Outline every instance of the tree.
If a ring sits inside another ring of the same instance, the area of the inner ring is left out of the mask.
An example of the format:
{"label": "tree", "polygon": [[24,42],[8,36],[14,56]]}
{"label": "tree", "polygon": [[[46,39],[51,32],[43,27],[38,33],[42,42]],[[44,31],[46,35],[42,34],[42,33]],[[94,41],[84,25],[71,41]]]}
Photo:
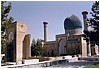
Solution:
{"label": "tree", "polygon": [[83,32],[87,35],[85,36],[89,38],[86,38],[86,41],[89,43],[90,40],[90,44],[94,46],[95,44],[99,46],[99,1],[95,1],[92,6],[91,11],[93,11],[89,13],[92,15],[92,18],[91,18],[87,20],[88,24],[88,26],[90,26],[92,28],[94,29],[89,31],[85,31]]}
{"label": "tree", "polygon": [[34,48],[36,43],[34,38],[32,41],[31,48],[31,55],[34,56]]}
{"label": "tree", "polygon": [[38,51],[38,55],[41,56],[42,56],[42,46],[41,39],[37,39],[37,43],[36,44]]}
{"label": "tree", "polygon": [[1,1],[1,53],[5,53],[5,51],[6,45],[8,41],[7,40],[7,35],[8,37],[7,33],[7,29],[9,25],[9,24],[13,23],[14,18],[12,17],[8,17],[8,15],[11,9],[12,8],[11,3],[9,3],[5,1]]}
{"label": "tree", "polygon": [[37,56],[35,57],[39,56],[42,56],[42,48],[41,39],[37,39],[37,40],[36,42],[34,38],[32,41],[31,48],[31,55],[33,56]]}

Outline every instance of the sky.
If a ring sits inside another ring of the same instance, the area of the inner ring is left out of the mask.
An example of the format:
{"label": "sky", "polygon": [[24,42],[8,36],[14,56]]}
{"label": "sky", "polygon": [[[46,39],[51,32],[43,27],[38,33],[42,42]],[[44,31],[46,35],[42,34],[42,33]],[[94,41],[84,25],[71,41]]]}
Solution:
{"label": "sky", "polygon": [[[13,17],[15,21],[26,23],[27,27],[27,31],[30,35],[31,33],[31,41],[34,37],[34,39],[44,39],[44,29],[43,22],[48,22],[48,41],[52,41],[55,40],[56,36],[54,35],[63,34],[65,33],[64,26],[64,21],[65,19],[73,14],[79,17],[82,23],[82,27],[83,25],[83,21],[82,17],[83,18],[81,13],[83,13],[81,12],[85,10],[88,11],[90,14],[91,8],[93,4],[93,1],[10,1],[12,5],[12,8],[9,14],[9,16],[12,16]],[[89,13],[88,17],[92,17],[91,16]]]}

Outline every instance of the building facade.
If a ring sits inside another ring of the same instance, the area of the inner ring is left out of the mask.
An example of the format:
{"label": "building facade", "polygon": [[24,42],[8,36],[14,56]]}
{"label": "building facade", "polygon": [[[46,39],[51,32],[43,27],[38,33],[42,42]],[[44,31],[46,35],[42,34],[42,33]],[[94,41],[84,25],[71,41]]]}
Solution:
{"label": "building facade", "polygon": [[[83,37],[82,28],[82,23],[80,19],[75,15],[71,15],[71,16],[66,18],[64,22],[64,24],[65,34],[60,34],[56,35],[56,37],[55,41],[49,41],[45,40],[42,45],[45,52],[50,56],[52,56],[52,54],[55,55],[75,55],[83,57],[92,56],[88,54],[96,55],[98,54],[98,50],[97,46],[94,46],[94,48],[92,47],[87,46],[87,44],[85,38]],[[84,28],[84,30],[87,30],[87,26],[86,22],[87,16],[86,17],[87,13],[88,12],[84,11],[82,12],[83,16]],[[45,24],[46,28],[44,26],[44,33],[45,33],[44,37],[45,35],[44,39],[47,39],[47,36],[45,36],[48,30],[47,29],[47,23],[48,25],[47,21]]]}

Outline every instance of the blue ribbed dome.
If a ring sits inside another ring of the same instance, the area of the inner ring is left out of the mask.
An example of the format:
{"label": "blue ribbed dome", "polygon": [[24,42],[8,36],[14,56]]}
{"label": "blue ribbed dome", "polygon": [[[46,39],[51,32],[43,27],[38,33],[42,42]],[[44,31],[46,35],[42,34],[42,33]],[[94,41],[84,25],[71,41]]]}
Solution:
{"label": "blue ribbed dome", "polygon": [[82,28],[82,25],[80,20],[77,16],[73,15],[71,16],[66,18],[64,22],[64,28],[65,30],[69,30],[73,29]]}

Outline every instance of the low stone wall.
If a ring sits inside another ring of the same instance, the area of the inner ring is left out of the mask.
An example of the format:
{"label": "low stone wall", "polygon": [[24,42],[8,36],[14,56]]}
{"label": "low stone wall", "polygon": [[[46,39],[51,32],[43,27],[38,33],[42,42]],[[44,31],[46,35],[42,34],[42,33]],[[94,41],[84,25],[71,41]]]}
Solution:
{"label": "low stone wall", "polygon": [[19,61],[16,63],[17,65],[22,64],[35,64],[39,62],[39,59],[24,59],[20,61]]}
{"label": "low stone wall", "polygon": [[22,61],[25,63],[23,64],[31,64],[35,63],[35,64],[39,62],[39,59],[30,59]]}
{"label": "low stone wall", "polygon": [[78,60],[78,57],[74,56],[76,57],[68,56],[61,56],[59,57],[49,57],[50,62],[51,61],[56,60],[67,60],[67,62],[73,62]]}
{"label": "low stone wall", "polygon": [[81,57],[77,59],[82,60],[93,61],[99,61],[99,57]]}
{"label": "low stone wall", "polygon": [[64,56],[63,59],[64,59],[68,62],[73,62],[78,61],[78,57],[74,56],[76,57],[68,56]]}
{"label": "low stone wall", "polygon": [[5,54],[1,54],[1,59],[2,61],[5,56]]}
{"label": "low stone wall", "polygon": [[49,57],[50,62],[51,61],[56,60],[62,60],[64,58],[60,57]]}
{"label": "low stone wall", "polygon": [[35,64],[25,64],[15,65],[5,66],[2,67],[6,68],[34,68],[45,67],[49,67],[50,66],[59,64],[64,63],[67,61],[65,60],[56,60],[54,61],[49,61],[39,62]]}
{"label": "low stone wall", "polygon": [[25,64],[14,65],[10,66],[4,66],[7,68],[33,68],[42,67],[46,67],[59,64],[67,62],[73,62],[78,60],[78,57],[66,56],[63,56],[59,57],[49,57],[49,61],[37,62],[40,60],[37,60],[33,62],[31,58],[31,60],[25,60]]}

